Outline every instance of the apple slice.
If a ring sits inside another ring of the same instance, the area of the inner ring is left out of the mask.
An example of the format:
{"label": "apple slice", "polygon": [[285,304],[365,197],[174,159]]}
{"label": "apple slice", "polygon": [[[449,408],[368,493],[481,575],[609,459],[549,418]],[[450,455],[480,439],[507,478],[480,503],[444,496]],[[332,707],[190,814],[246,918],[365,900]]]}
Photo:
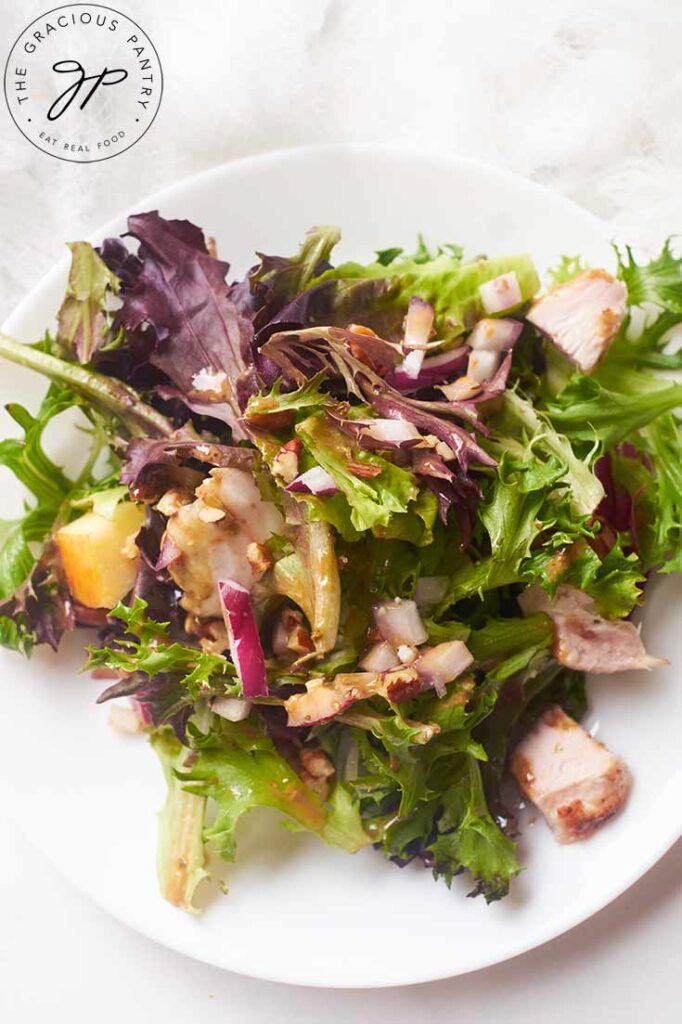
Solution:
{"label": "apple slice", "polygon": [[131,589],[135,580],[140,555],[132,542],[144,520],[144,509],[128,500],[117,504],[110,519],[92,510],[55,532],[55,540],[69,588],[74,598],[86,607],[112,609]]}

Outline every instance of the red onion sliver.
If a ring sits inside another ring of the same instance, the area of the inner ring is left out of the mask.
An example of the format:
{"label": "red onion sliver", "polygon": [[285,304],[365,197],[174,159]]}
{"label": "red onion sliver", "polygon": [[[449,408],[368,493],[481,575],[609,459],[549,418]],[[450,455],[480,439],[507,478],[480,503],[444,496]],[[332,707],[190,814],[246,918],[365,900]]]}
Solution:
{"label": "red onion sliver", "polygon": [[405,323],[403,346],[404,350],[418,350],[426,348],[432,331],[434,318],[434,309],[431,304],[413,295],[409,302]]}
{"label": "red onion sliver", "polygon": [[484,350],[498,352],[503,352],[513,347],[523,330],[523,324],[517,320],[501,318],[495,319],[484,318],[475,325],[468,338],[468,344],[475,350]]}
{"label": "red onion sliver", "polygon": [[418,376],[416,380],[406,375],[400,366],[386,376],[387,383],[399,391],[409,392],[436,385],[450,380],[464,369],[469,350],[468,346],[461,346],[456,349],[425,358]]}
{"label": "red onion sliver", "polygon": [[220,599],[227,630],[232,659],[242,686],[242,691],[245,698],[268,696],[268,687],[265,669],[265,661],[249,592],[240,584],[233,580],[220,580],[218,584]]}
{"label": "red onion sliver", "polygon": [[472,378],[465,375],[459,378],[451,383],[438,386],[438,390],[442,392],[449,401],[457,403],[469,401],[479,395],[482,390],[481,382],[477,381]]}
{"label": "red onion sliver", "polygon": [[479,286],[479,293],[484,312],[488,314],[500,313],[522,304],[523,298],[515,271],[510,271],[495,278]]}
{"label": "red onion sliver", "polygon": [[471,352],[468,362],[467,371],[467,376],[479,382],[489,381],[492,378],[498,369],[502,360],[502,356],[500,352],[485,350],[477,350]]}
{"label": "red onion sliver", "polygon": [[339,489],[333,477],[320,466],[315,466],[294,479],[285,489],[292,493],[311,494],[317,496],[331,496],[337,494]]}
{"label": "red onion sliver", "polygon": [[375,604],[373,608],[373,612],[376,625],[382,638],[397,647],[403,645],[417,646],[423,643],[429,638],[414,601],[397,598],[393,601],[386,601]]}

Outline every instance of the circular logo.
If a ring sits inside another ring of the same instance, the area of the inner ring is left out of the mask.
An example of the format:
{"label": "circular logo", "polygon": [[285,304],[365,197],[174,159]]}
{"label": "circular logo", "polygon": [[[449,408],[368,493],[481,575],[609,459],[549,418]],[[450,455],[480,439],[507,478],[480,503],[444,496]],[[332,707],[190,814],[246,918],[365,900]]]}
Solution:
{"label": "circular logo", "polygon": [[9,111],[17,127],[30,142],[45,153],[63,160],[81,163],[95,162],[111,158],[131,148],[149,129],[158,111],[162,96],[163,78],[158,54],[146,33],[127,16],[103,5],[80,3],[58,7],[35,19],[20,35],[11,50],[5,67],[4,88]]}

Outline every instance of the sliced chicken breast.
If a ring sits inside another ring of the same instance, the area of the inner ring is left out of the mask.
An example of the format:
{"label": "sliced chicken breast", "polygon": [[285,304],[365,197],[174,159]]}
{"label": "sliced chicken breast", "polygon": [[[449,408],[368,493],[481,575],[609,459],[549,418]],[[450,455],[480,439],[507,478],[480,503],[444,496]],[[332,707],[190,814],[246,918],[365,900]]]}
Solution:
{"label": "sliced chicken breast", "polygon": [[526,318],[553,342],[557,348],[585,373],[590,373],[609,348],[623,321],[627,311],[627,287],[603,269],[586,270],[570,281],[551,290],[532,305]]}
{"label": "sliced chicken breast", "polygon": [[608,621],[598,615],[592,598],[578,589],[568,586],[559,587],[553,601],[540,586],[533,586],[522,593],[518,600],[525,615],[543,612],[551,617],[555,627],[554,656],[559,663],[573,669],[597,673],[613,673],[630,670],[649,669],[665,664],[666,660],[650,656],[645,650],[639,631],[633,623],[623,620]]}
{"label": "sliced chicken breast", "polygon": [[559,842],[568,843],[587,838],[601,825],[616,814],[626,802],[631,786],[631,776],[625,763],[596,740],[557,705],[545,712],[512,754],[511,770],[525,796],[535,804],[544,816]]}

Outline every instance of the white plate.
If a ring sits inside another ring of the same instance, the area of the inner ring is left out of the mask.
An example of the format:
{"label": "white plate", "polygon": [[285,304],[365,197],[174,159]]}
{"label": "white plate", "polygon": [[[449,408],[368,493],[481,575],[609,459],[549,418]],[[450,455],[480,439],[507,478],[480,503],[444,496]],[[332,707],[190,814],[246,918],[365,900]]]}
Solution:
{"label": "white plate", "polygon": [[[527,827],[519,849],[525,869],[507,900],[489,907],[481,900],[464,899],[468,882],[457,878],[451,892],[416,865],[399,871],[371,849],[353,857],[325,847],[311,837],[290,835],[271,819],[254,816],[242,831],[237,864],[230,872],[231,895],[217,899],[200,918],[189,917],[161,902],[155,879],[156,811],[164,797],[160,769],[144,741],[115,734],[106,726],[107,709],[93,705],[102,684],[76,675],[82,639],[69,637],[59,658],[40,650],[30,662],[2,653],[4,742],[2,759],[9,804],[30,837],[79,888],[119,919],[157,941],[200,960],[264,979],[318,986],[385,986],[426,981],[470,971],[507,959],[551,939],[589,917],[637,880],[669,847],[681,832],[682,796],[679,744],[682,715],[679,634],[679,580],[668,579],[648,596],[645,630],[648,649],[671,660],[671,667],[648,674],[633,673],[592,681],[589,723],[631,765],[636,782],[627,811],[587,843],[562,848],[553,841],[542,822]],[[368,259],[376,247],[412,246],[419,230],[432,242],[463,242],[469,254],[529,250],[543,269],[564,253],[583,253],[593,262],[612,264],[607,227],[576,206],[537,185],[475,162],[416,156],[386,149],[334,147],[276,153],[216,168],[135,205],[135,211],[158,207],[164,216],[191,219],[217,238],[220,252],[239,274],[248,266],[254,250],[289,254],[312,223],[333,222],[344,228],[340,256]],[[65,281],[66,260],[33,291],[6,324],[9,334],[34,341],[52,322]],[[34,401],[43,387],[25,372],[1,366],[1,399]],[[125,229],[121,218],[97,233],[96,238]]]}

